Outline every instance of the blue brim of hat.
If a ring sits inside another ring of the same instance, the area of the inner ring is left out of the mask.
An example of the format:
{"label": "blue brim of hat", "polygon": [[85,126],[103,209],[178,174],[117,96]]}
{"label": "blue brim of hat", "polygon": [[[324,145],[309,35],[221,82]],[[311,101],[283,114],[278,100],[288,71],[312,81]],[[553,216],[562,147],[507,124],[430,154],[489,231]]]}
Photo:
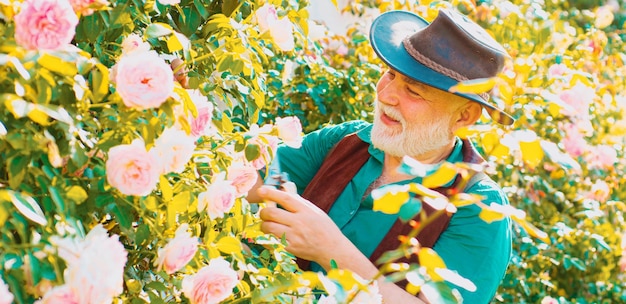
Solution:
{"label": "blue brim of hat", "polygon": [[[459,81],[439,73],[422,64],[410,56],[403,45],[402,40],[413,32],[425,27],[429,24],[426,20],[410,12],[404,11],[391,11],[382,14],[374,20],[371,27],[370,34],[370,39],[372,47],[381,60],[391,68],[410,78],[430,86],[446,91],[459,83]],[[483,99],[478,94],[454,92],[454,94],[479,103],[483,105],[492,118],[499,123],[505,125],[511,125],[515,120],[509,115]]]}

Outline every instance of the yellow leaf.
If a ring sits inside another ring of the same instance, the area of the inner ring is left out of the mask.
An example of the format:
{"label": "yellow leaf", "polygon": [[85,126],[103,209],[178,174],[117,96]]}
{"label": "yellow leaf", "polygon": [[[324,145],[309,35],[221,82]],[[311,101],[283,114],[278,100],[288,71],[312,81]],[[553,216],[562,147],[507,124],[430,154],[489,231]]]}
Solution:
{"label": "yellow leaf", "polygon": [[510,217],[517,223],[521,225],[528,234],[534,237],[539,239],[548,244],[552,243],[551,242],[549,236],[544,232],[540,230],[536,227],[530,223],[523,219],[518,217]]}
{"label": "yellow leaf", "polygon": [[544,156],[544,152],[540,144],[539,139],[534,141],[529,142],[519,141],[520,149],[522,154],[522,158],[526,164],[533,168],[537,167],[542,161]]}
{"label": "yellow leaf", "polygon": [[417,295],[420,292],[421,288],[420,286],[417,286],[410,283],[408,283],[405,288],[407,292],[413,295]]}
{"label": "yellow leaf", "polygon": [[491,90],[495,86],[496,82],[496,78],[481,78],[479,79],[474,79],[466,81],[460,82],[456,85],[451,87],[448,91],[452,93],[470,93],[479,94],[487,92]]}
{"label": "yellow leaf", "polygon": [[223,114],[222,117],[222,131],[227,132],[225,133],[230,133],[233,131],[234,127],[232,122],[229,117],[225,114]]}
{"label": "yellow leaf", "polygon": [[359,283],[354,276],[352,272],[341,269],[332,269],[328,272],[327,277],[333,280],[334,280],[342,286],[344,290],[349,290]]}
{"label": "yellow leaf", "polygon": [[484,197],[482,195],[465,193],[460,193],[451,197],[450,202],[451,203],[457,207],[461,207],[477,203],[482,201]]}
{"label": "yellow leaf", "polygon": [[561,112],[562,107],[559,104],[552,102],[551,101],[548,105],[548,111],[552,117],[557,117]]}
{"label": "yellow leaf", "polygon": [[147,210],[152,211],[157,211],[157,206],[158,208],[156,197],[152,196],[149,196],[145,199],[144,204]]}
{"label": "yellow leaf", "polygon": [[457,174],[457,168],[453,164],[448,162],[444,162],[435,172],[425,177],[422,182],[423,185],[428,188],[437,188],[447,184],[455,178]]}
{"label": "yellow leaf", "polygon": [[50,121],[48,119],[49,116],[44,112],[35,107],[30,111],[29,111],[27,115],[30,119],[39,124],[42,126],[46,126],[50,125]]}
{"label": "yellow leaf", "polygon": [[169,182],[165,176],[161,175],[160,177],[160,181],[159,183],[162,194],[162,197],[164,201],[168,202],[172,199],[173,195],[173,190]]}
{"label": "yellow leaf", "polygon": [[409,200],[409,192],[408,194],[409,187],[406,185],[391,185],[373,190],[371,194],[374,200],[373,206],[372,210],[382,212],[388,214],[394,214],[398,213],[402,205]]}
{"label": "yellow leaf", "polygon": [[512,104],[513,102],[513,87],[506,83],[502,83],[498,88],[499,95],[502,100],[507,104]]}
{"label": "yellow leaf", "polygon": [[455,131],[455,135],[463,139],[475,136],[492,130],[494,126],[490,125],[473,125],[469,126],[460,128]]}
{"label": "yellow leaf", "polygon": [[88,194],[87,193],[82,187],[75,185],[70,187],[67,191],[66,196],[77,204],[81,204],[82,203],[88,198]]}
{"label": "yellow leaf", "polygon": [[78,70],[75,63],[66,61],[60,58],[47,54],[43,54],[37,61],[38,64],[47,69],[58,74],[68,76],[73,76],[77,74]]}
{"label": "yellow leaf", "polygon": [[221,255],[219,251],[213,247],[208,247],[208,254],[210,259],[216,258],[221,256],[219,255]]}
{"label": "yellow leaf", "polygon": [[420,248],[417,255],[421,266],[425,267],[429,276],[436,282],[443,281],[443,278],[438,274],[435,271],[436,268],[447,268],[443,260],[433,249],[429,248]]}
{"label": "yellow leaf", "polygon": [[483,208],[479,214],[479,218],[488,223],[501,220],[504,219],[505,215],[503,213],[495,211],[489,208]]}
{"label": "yellow leaf", "polygon": [[220,238],[216,244],[218,250],[224,253],[229,254],[237,253],[241,251],[242,249],[240,240],[230,236]]}
{"label": "yellow leaf", "polygon": [[167,44],[167,46],[170,52],[175,52],[183,49],[183,46],[176,35],[170,35],[166,42]]}
{"label": "yellow leaf", "polygon": [[190,194],[188,190],[175,196],[171,201],[167,203],[167,223],[168,227],[174,227],[177,219],[177,214],[185,212],[187,209],[187,205],[190,200]]}

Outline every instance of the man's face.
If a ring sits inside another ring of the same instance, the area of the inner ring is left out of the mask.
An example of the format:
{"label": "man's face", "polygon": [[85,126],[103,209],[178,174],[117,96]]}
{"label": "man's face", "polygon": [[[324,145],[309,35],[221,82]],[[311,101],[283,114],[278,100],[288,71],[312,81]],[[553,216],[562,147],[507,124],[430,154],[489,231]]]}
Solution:
{"label": "man's face", "polygon": [[400,157],[407,155],[418,158],[452,143],[454,136],[454,117],[457,109],[468,101],[454,95],[444,92],[412,80],[393,70],[389,70],[380,79],[377,86],[377,101],[375,105],[374,124],[372,131],[372,141],[374,146],[393,156]]}

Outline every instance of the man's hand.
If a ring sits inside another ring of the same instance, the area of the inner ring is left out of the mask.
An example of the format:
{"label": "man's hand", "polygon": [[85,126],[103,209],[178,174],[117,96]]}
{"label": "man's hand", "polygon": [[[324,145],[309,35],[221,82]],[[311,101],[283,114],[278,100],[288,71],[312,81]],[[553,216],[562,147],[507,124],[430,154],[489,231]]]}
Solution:
{"label": "man's hand", "polygon": [[275,202],[284,208],[266,207],[260,211],[260,216],[263,221],[261,228],[263,232],[273,234],[279,238],[285,235],[287,242],[287,250],[298,257],[316,262],[326,268],[330,264],[330,260],[336,258],[332,255],[340,254],[344,250],[353,250],[353,245],[342,233],[326,213],[310,202],[297,194],[279,190],[265,186],[258,189],[257,194],[267,201]]}

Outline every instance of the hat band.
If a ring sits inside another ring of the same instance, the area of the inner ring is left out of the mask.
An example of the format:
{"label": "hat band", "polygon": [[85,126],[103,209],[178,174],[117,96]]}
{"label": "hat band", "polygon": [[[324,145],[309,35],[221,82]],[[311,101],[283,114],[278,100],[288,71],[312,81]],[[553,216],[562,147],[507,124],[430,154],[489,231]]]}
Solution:
{"label": "hat band", "polygon": [[[422,54],[410,43],[409,36],[403,40],[403,44],[409,55],[425,66],[439,73],[454,79],[460,82],[469,80],[469,78],[438,63],[434,61]],[[486,101],[490,100],[489,99],[489,95],[486,93],[477,94]]]}

